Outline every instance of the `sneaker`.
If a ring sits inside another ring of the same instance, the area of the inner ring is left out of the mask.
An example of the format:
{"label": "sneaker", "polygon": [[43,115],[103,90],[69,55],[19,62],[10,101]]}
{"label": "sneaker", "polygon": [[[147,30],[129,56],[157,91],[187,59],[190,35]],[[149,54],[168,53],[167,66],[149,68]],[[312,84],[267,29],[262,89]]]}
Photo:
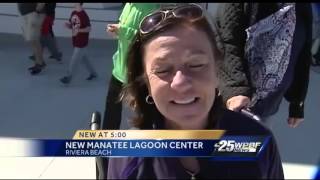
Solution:
{"label": "sneaker", "polygon": [[28,57],[30,58],[29,59],[33,61],[35,61],[35,57],[36,56],[32,55]]}
{"label": "sneaker", "polygon": [[58,53],[60,54],[56,57],[52,55],[49,56],[50,59],[54,59],[58,61],[59,62],[61,62],[62,58],[62,53]]}
{"label": "sneaker", "polygon": [[61,77],[60,82],[62,82],[64,84],[69,84],[71,81],[71,77],[70,76],[66,76],[62,78]]}
{"label": "sneaker", "polygon": [[42,71],[45,66],[46,65],[41,65],[35,64],[33,67],[29,68],[31,75],[36,75],[40,73]]}
{"label": "sneaker", "polygon": [[38,67],[43,68],[46,67],[46,63],[44,63],[40,65],[36,64],[33,66],[28,68],[28,70],[32,70],[36,68],[38,68],[35,66],[40,66]]}
{"label": "sneaker", "polygon": [[96,74],[91,74],[85,79],[89,81],[94,79],[98,77],[97,76]]}

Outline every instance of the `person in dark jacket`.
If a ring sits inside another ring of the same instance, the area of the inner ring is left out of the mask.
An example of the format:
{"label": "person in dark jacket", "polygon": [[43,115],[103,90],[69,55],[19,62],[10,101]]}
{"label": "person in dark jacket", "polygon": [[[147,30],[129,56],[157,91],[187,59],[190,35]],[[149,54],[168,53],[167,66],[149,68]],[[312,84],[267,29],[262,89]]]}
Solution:
{"label": "person in dark jacket", "polygon": [[311,3],[312,7],[313,19],[313,43],[312,48],[316,48],[313,51],[313,60],[311,65],[318,66],[319,68],[320,64],[320,48],[319,44],[320,34],[320,3]]}
{"label": "person in dark jacket", "polygon": [[225,129],[229,135],[268,135],[272,137],[259,159],[252,161],[213,161],[207,158],[188,157],[183,158],[150,157],[144,158],[136,157],[110,158],[108,168],[108,179],[135,179],[146,178],[150,179],[213,178],[283,178],[283,171],[280,157],[275,140],[270,131],[258,122],[242,114],[223,109],[218,90],[217,65],[221,58],[221,54],[216,45],[214,30],[208,20],[206,12],[200,6],[194,4],[178,5],[171,8],[164,8],[160,11],[153,12],[142,20],[138,33],[129,51],[127,62],[127,84],[123,91],[123,101],[131,107],[137,116],[132,119],[132,125],[139,129],[156,129],[189,130],[212,129]]}
{"label": "person in dark jacket", "polygon": [[[215,22],[219,33],[218,33],[225,52],[224,59],[219,74],[222,81],[221,85],[223,100],[227,108],[234,111],[238,111],[249,106],[252,96],[255,92],[250,78],[250,74],[247,60],[244,56],[244,50],[247,37],[245,29],[263,19],[287,5],[284,3],[225,3],[220,5]],[[288,126],[293,127],[297,127],[304,117],[304,102],[307,92],[309,80],[309,71],[311,60],[312,26],[312,14],[310,3],[302,3],[298,5],[293,4],[295,6],[296,18],[296,22],[288,68],[284,75],[281,87],[268,97],[252,107],[253,112],[261,116],[264,121],[277,112],[280,104],[283,97],[290,103],[289,108]]]}

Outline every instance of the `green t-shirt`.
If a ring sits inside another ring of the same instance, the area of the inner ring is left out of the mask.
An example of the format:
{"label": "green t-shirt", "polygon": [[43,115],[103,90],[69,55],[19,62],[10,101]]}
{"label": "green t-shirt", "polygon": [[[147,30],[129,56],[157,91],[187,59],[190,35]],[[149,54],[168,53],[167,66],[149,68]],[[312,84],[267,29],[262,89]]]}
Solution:
{"label": "green t-shirt", "polygon": [[130,45],[138,30],[141,20],[147,15],[156,10],[160,8],[160,4],[156,3],[126,3],[124,8],[120,16],[119,21],[120,26],[118,36],[118,48],[116,52],[113,56],[113,70],[112,72],[113,76],[123,83],[127,82],[126,77],[126,72],[127,70],[126,65],[126,61]]}

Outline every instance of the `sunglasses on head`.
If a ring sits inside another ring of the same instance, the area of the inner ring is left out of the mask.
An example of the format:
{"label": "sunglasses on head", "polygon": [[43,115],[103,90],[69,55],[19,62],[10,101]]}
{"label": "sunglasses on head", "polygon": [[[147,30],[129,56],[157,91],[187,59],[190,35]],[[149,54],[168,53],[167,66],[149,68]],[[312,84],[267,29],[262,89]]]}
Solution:
{"label": "sunglasses on head", "polygon": [[150,33],[159,28],[162,23],[163,22],[167,19],[172,18],[185,19],[192,22],[196,21],[202,18],[203,16],[203,10],[200,5],[194,4],[189,4],[187,5],[179,6],[169,10],[161,11],[157,11],[147,16],[141,21],[139,29],[140,29],[140,33],[141,35],[145,35]]}

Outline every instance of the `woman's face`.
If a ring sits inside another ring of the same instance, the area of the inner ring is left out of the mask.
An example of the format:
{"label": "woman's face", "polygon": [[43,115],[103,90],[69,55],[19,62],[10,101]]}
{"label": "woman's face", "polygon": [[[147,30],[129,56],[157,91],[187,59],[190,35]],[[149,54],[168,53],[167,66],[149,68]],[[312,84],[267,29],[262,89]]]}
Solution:
{"label": "woman's face", "polygon": [[197,30],[193,27],[179,26],[157,35],[147,42],[144,48],[144,65],[147,77],[149,92],[153,99],[157,108],[165,118],[166,127],[172,129],[203,129],[207,125],[208,115],[215,98],[215,89],[218,84],[216,76],[213,50],[208,37],[205,32]]}

